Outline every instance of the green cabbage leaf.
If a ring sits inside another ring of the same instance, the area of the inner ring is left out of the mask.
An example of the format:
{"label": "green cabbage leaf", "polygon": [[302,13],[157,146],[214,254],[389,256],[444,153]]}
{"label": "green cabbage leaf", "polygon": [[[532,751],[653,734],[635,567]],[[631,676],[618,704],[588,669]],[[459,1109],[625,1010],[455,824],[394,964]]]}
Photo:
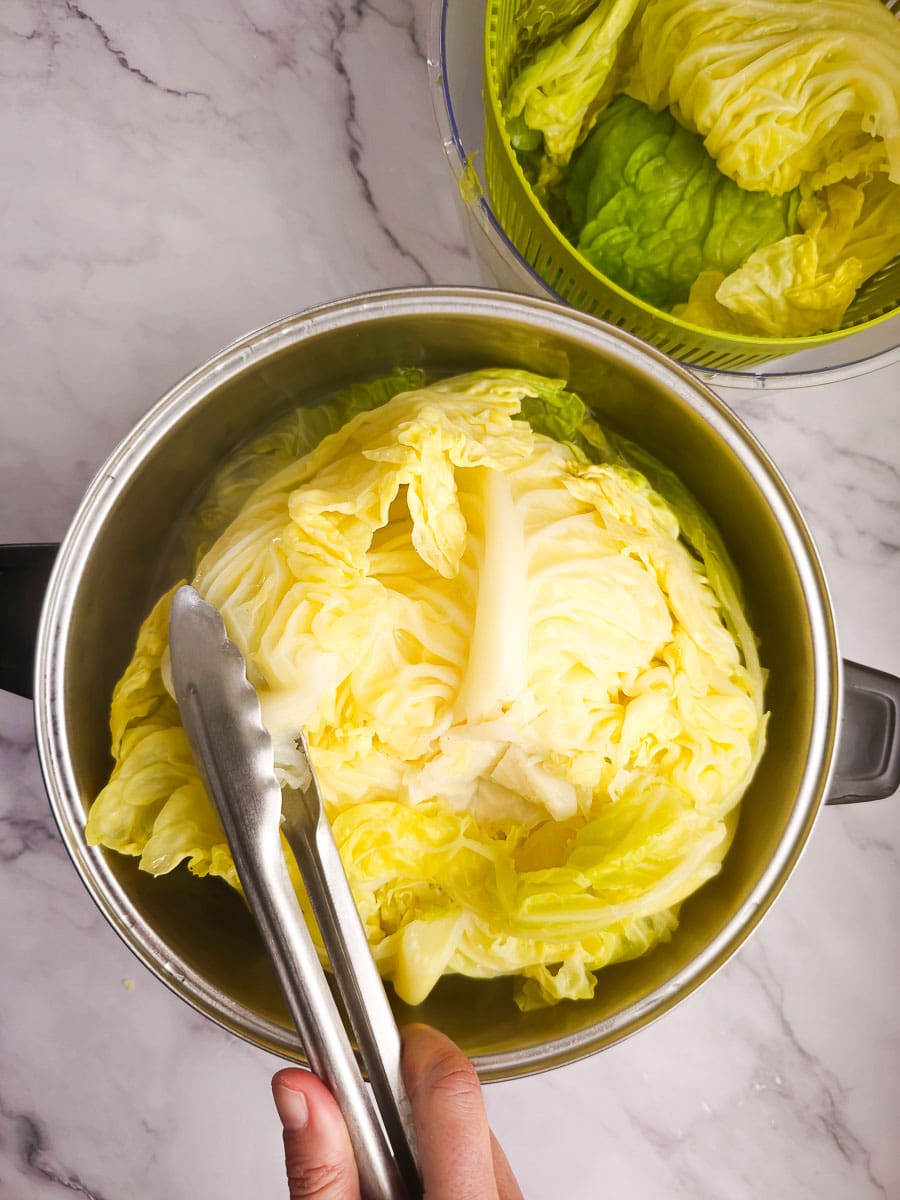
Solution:
{"label": "green cabbage leaf", "polygon": [[635,296],[664,309],[687,300],[693,282],[705,269],[730,274],[758,249],[800,230],[796,219],[801,196],[797,190],[781,198],[745,191],[718,170],[699,136],[683,128],[667,111],[657,112],[626,96],[620,96],[600,115],[593,130],[573,158],[566,193],[581,253],[599,270]]}
{"label": "green cabbage leaf", "polygon": [[[304,772],[295,739],[304,731],[335,837],[378,966],[404,1000],[415,1005],[449,971],[476,977],[517,975],[522,1008],[591,996],[600,967],[642,954],[675,931],[680,903],[719,870],[733,833],[736,811],[764,744],[763,675],[727,556],[708,520],[671,474],[640,451],[604,432],[563,382],[496,368],[412,387],[357,415],[258,485],[199,564],[193,583],[222,612],[230,635],[244,653],[274,745],[281,782],[296,784]],[[112,775],[88,812],[87,840],[139,858],[141,868],[158,875],[179,865],[238,884],[226,841],[197,773],[170,689],[167,638],[169,591],[141,626],[135,653],[114,693],[111,715]]]}

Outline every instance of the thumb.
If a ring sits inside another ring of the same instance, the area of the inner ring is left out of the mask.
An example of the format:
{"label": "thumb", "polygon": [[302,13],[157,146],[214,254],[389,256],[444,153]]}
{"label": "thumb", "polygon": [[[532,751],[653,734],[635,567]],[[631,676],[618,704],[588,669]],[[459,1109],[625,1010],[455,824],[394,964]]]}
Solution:
{"label": "thumb", "polygon": [[284,1148],[290,1200],[360,1200],[358,1176],[349,1136],[336,1103],[327,1088],[311,1072],[290,1068],[277,1072],[272,1081],[273,1097],[283,1129]]}
{"label": "thumb", "polygon": [[428,1200],[499,1200],[490,1130],[477,1074],[473,1065],[457,1046],[441,1033],[422,1024],[404,1027],[402,1070],[410,1097]]}

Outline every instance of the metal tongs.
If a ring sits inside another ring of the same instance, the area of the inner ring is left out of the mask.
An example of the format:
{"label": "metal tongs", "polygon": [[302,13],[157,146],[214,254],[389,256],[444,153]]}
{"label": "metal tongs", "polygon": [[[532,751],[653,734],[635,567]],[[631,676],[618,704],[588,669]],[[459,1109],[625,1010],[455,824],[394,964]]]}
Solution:
{"label": "metal tongs", "polygon": [[[173,597],[169,628],[172,679],[181,717],[196,760],[221,819],[247,901],[276,970],[291,1015],[310,1066],[334,1094],[349,1130],[365,1200],[419,1200],[422,1191],[411,1111],[400,1073],[400,1035],[365,935],[321,801],[303,738],[298,743],[310,769],[306,786],[282,789],[275,775],[273,747],[240,649],[228,637],[221,615],[190,586],[182,586]],[[299,867],[371,1090],[367,1088],[289,877],[280,839],[282,830]]]}

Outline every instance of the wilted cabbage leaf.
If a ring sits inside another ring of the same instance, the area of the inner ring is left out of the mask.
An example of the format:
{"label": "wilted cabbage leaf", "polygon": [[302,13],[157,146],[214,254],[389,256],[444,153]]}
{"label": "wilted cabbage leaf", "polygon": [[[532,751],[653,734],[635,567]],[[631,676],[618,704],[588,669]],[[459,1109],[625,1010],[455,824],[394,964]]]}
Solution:
{"label": "wilted cabbage leaf", "polygon": [[422,371],[404,367],[376,380],[355,383],[325,403],[298,407],[279,420],[263,434],[241,447],[218,472],[198,505],[186,535],[196,563],[242,508],[244,503],[261,483],[314,448],[325,436],[338,430],[355,414],[381,405],[398,393],[419,386],[423,381]]}
{"label": "wilted cabbage leaf", "polygon": [[[540,50],[515,79],[506,98],[504,110],[510,122],[522,121],[527,129],[542,134],[544,156],[538,185],[545,187],[553,183],[590,127],[593,119],[614,95],[615,71],[622,40],[640,0],[601,0],[585,20]],[[522,143],[522,126],[515,125],[522,149],[534,148]]]}
{"label": "wilted cabbage leaf", "polygon": [[675,314],[695,323],[739,333],[768,336],[798,336],[840,328],[861,284],[900,254],[900,188],[881,174],[873,179],[832,184],[809,195],[801,204],[799,216],[805,231],[758,250],[729,276],[712,271],[701,274],[693,285],[688,303],[675,309]]}
{"label": "wilted cabbage leaf", "polygon": [[[294,741],[303,728],[339,849],[377,962],[404,1001],[419,1003],[446,971],[481,977],[518,974],[522,1007],[592,995],[598,967],[643,953],[675,929],[679,903],[718,870],[734,827],[735,810],[763,746],[762,672],[723,549],[710,525],[674,478],[647,457],[639,471],[640,452],[606,435],[561,383],[518,371],[486,370],[416,388],[356,417],[258,487],[199,565],[194,585],[222,611],[230,635],[243,651],[273,738],[279,778],[294,783],[303,770]],[[159,875],[185,860],[192,871],[236,881],[227,844],[199,779],[166,682],[168,593],[141,628],[136,653],[114,695],[111,722],[115,769],[88,814],[88,841],[140,857],[140,867]]]}
{"label": "wilted cabbage leaf", "polygon": [[655,109],[668,105],[678,120],[704,137],[706,147],[722,171],[747,190],[780,194],[799,186],[804,176],[828,171],[828,183],[859,174],[862,147],[876,148],[883,168],[895,183],[900,183],[900,21],[874,0],[676,0],[648,0],[636,25],[630,49],[633,61],[622,88]]}

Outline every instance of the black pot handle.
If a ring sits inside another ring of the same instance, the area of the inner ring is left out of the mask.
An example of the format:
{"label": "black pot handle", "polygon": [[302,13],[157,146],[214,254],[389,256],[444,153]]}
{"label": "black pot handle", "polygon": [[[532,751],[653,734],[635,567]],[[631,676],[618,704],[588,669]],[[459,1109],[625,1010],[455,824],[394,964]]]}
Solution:
{"label": "black pot handle", "polygon": [[58,549],[58,544],[0,545],[0,690],[10,691],[26,698],[32,699],[35,643],[45,591]]}
{"label": "black pot handle", "polygon": [[889,797],[900,787],[900,677],[844,660],[843,714],[839,734],[836,767],[826,804],[850,803]]}

